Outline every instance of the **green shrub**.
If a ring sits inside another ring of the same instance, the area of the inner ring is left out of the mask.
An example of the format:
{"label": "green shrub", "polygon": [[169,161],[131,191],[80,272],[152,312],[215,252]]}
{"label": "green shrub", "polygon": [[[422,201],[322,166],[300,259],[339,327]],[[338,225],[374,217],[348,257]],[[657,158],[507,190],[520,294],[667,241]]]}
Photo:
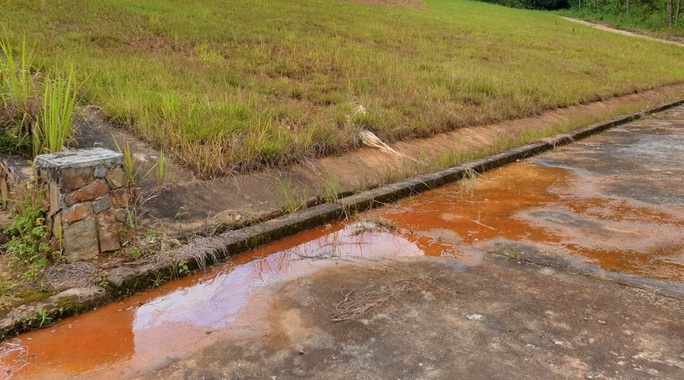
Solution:
{"label": "green shrub", "polygon": [[21,271],[23,280],[35,280],[42,269],[47,265],[51,257],[51,249],[48,239],[48,234],[46,222],[46,210],[39,200],[43,198],[36,196],[35,191],[28,190],[25,194],[24,200],[13,207],[12,223],[4,227],[4,232],[9,236],[9,240],[3,247],[11,257],[11,264]]}
{"label": "green shrub", "polygon": [[655,0],[641,0],[629,2],[629,9],[625,0],[606,0],[598,2],[575,0],[570,1],[571,10],[563,12],[570,16],[590,20],[602,21],[621,27],[644,29],[656,31],[664,31],[669,34],[684,35],[684,7],[681,0],[676,0],[672,2],[671,19],[668,10],[669,1]]}

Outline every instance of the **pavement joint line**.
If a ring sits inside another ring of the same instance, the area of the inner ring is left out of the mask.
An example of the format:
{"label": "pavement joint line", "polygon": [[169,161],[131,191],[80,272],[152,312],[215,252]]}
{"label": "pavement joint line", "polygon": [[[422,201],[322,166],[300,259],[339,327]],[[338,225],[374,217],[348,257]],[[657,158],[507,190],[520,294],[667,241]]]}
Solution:
{"label": "pavement joint line", "polygon": [[232,256],[321,225],[429,190],[461,180],[470,169],[479,174],[519,160],[525,159],[638,119],[679,106],[684,104],[684,98],[652,107],[646,110],[595,124],[569,133],[558,135],[549,142],[531,143],[436,172],[424,174],[356,194],[239,229],[225,232],[216,237],[197,239],[167,253],[168,261],[143,262],[136,267],[120,267],[107,271],[105,275],[110,284],[105,292],[101,288],[90,290],[73,309],[64,310],[60,305],[65,291],[47,299],[22,306],[13,310],[0,320],[0,339],[35,328],[40,318],[36,318],[38,310],[43,310],[53,321],[93,309],[105,303],[158,286],[160,277],[167,281],[178,277],[177,264],[184,259],[190,270],[204,269],[208,265],[220,263]]}

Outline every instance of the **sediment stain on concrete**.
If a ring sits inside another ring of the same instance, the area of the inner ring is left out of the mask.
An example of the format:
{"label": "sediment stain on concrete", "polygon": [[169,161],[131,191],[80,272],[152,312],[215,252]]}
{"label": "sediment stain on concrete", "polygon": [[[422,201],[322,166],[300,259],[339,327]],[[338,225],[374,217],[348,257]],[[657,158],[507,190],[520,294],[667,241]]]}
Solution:
{"label": "sediment stain on concrete", "polygon": [[501,239],[535,245],[540,251],[549,255],[569,255],[583,258],[586,265],[597,265],[606,270],[684,284],[684,166],[684,132],[680,127],[643,122],[610,131],[586,141],[487,173],[481,176],[414,197],[372,212],[376,216],[396,223],[399,227],[420,235],[434,235],[434,231],[447,229],[461,244],[456,249],[479,248],[493,253],[491,239]]}

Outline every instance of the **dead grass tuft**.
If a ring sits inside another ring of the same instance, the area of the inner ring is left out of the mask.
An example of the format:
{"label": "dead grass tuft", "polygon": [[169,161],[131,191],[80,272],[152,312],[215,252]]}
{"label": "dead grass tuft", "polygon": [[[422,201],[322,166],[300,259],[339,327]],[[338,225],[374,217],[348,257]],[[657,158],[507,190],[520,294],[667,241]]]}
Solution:
{"label": "dead grass tuft", "polygon": [[47,291],[59,291],[71,288],[84,287],[92,284],[92,280],[97,270],[95,266],[86,262],[73,262],[75,263],[61,264],[53,266],[47,270],[44,280]]}
{"label": "dead grass tuft", "polygon": [[331,317],[332,321],[336,322],[350,320],[357,318],[372,308],[379,307],[392,300],[399,300],[400,296],[411,291],[417,290],[434,289],[453,294],[452,291],[431,278],[430,273],[411,274],[404,270],[398,269],[403,272],[404,277],[380,287],[370,286],[365,289],[359,291],[354,289],[347,291],[342,290],[341,293],[344,299],[330,307],[325,306]]}

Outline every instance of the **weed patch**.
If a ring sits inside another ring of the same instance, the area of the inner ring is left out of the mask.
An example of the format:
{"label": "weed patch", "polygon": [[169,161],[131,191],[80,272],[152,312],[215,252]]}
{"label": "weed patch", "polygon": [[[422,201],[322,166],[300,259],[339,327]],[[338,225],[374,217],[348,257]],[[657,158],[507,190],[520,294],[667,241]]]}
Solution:
{"label": "weed patch", "polygon": [[12,223],[3,227],[3,232],[9,236],[9,241],[2,247],[10,257],[9,265],[19,270],[24,281],[36,281],[49,262],[59,261],[59,253],[53,255],[52,248],[48,240],[49,239],[46,221],[46,207],[40,201],[44,198],[37,195],[38,190],[29,188],[21,202],[17,202],[11,207],[12,213]]}
{"label": "weed patch", "polygon": [[292,184],[290,178],[278,177],[276,180],[276,185],[284,203],[283,210],[288,213],[291,213],[303,208],[307,208],[308,194],[308,189],[304,188],[300,193]]}

